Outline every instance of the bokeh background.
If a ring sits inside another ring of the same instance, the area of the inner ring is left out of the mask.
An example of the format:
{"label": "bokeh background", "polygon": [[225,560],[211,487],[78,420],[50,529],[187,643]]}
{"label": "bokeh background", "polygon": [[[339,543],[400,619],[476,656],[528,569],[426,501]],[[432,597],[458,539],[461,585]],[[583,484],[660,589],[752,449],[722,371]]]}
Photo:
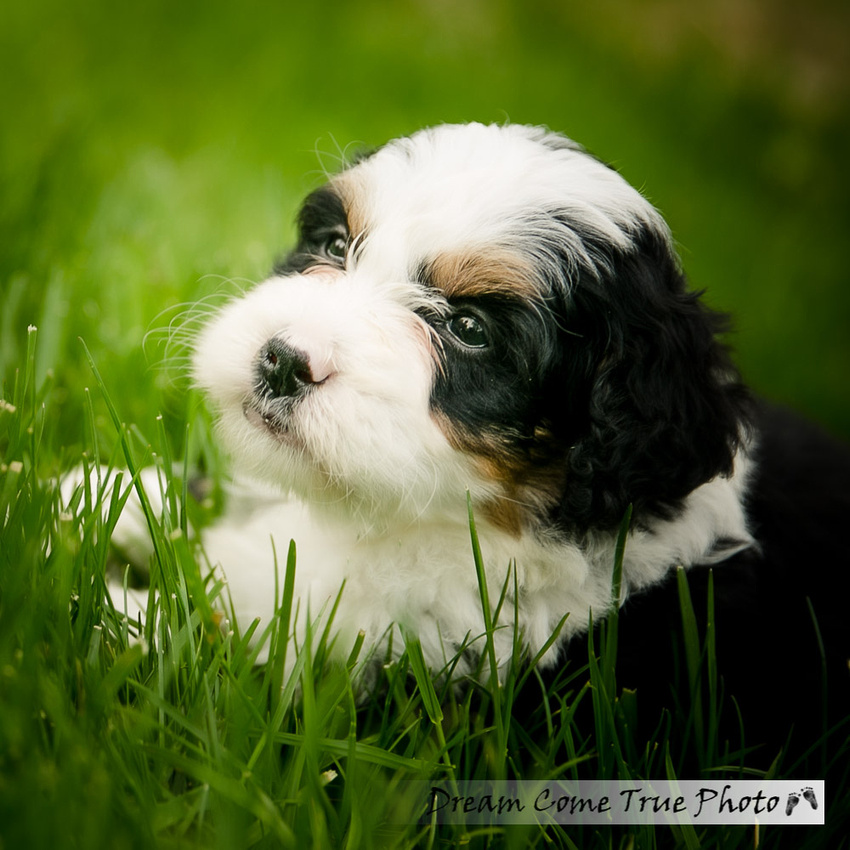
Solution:
{"label": "bokeh background", "polygon": [[663,211],[672,227],[693,286],[707,289],[709,302],[735,315],[734,347],[745,376],[764,395],[793,405],[849,438],[850,284],[847,255],[850,238],[850,6],[840,0],[727,0],[566,3],[553,0],[426,0],[274,3],[257,0],[132,0],[119,4],[96,0],[12,0],[0,9],[0,362],[7,381],[24,360],[27,324],[39,325],[38,370],[55,374],[55,422],[77,441],[81,388],[93,382],[77,337],[84,337],[129,420],[145,419],[159,397],[179,421],[179,384],[163,379],[145,333],[170,318],[161,312],[214,291],[224,279],[258,280],[290,241],[297,201],[355,146],[371,146],[429,123],[463,121],[540,123],[568,134],[617,167]]}

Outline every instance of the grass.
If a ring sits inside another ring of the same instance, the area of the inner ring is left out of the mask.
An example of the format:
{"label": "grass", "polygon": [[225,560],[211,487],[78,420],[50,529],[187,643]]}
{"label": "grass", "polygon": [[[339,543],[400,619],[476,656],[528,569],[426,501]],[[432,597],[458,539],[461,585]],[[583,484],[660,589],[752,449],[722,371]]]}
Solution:
{"label": "grass", "polygon": [[[284,640],[293,611],[294,544],[279,563],[277,616],[259,638],[271,646],[272,663],[257,667],[251,634],[221,628],[222,587],[204,579],[188,537],[187,494],[174,475],[167,432],[159,426],[149,441],[136,427],[125,427],[104,383],[99,386],[115,428],[114,453],[106,457],[98,447],[95,405],[89,401],[84,429],[91,437],[81,462],[117,464],[127,469],[127,494],[134,471],[158,457],[163,464],[164,512],[146,515],[154,548],[147,616],[142,627],[117,614],[106,591],[105,572],[114,559],[108,541],[126,497],[114,494],[106,505],[97,482],[80,488],[70,510],[60,507],[56,481],[38,474],[54,449],[48,425],[52,386],[36,383],[37,332],[31,328],[26,366],[4,393],[0,484],[0,838],[4,847],[186,847],[563,847],[568,848],[753,847],[753,829],[716,827],[705,829],[481,827],[417,823],[413,799],[402,790],[408,780],[675,777],[683,760],[696,758],[704,776],[752,776],[743,757],[727,750],[716,734],[720,702],[712,632],[699,635],[683,571],[680,590],[686,667],[692,700],[678,714],[661,718],[653,740],[641,741],[633,733],[638,697],[616,685],[617,616],[600,625],[587,638],[587,662],[569,665],[549,684],[516,652],[504,687],[497,687],[491,629],[507,593],[486,586],[471,512],[470,567],[478,570],[486,626],[480,681],[455,690],[425,665],[416,635],[405,633],[406,649],[397,661],[388,661],[364,698],[356,683],[362,646],[354,645],[345,663],[331,661],[332,630],[298,648]],[[759,834],[759,847],[799,847],[800,832],[780,829]],[[839,825],[815,832],[816,846],[839,847]],[[293,652],[297,660],[287,677],[282,659]]]}

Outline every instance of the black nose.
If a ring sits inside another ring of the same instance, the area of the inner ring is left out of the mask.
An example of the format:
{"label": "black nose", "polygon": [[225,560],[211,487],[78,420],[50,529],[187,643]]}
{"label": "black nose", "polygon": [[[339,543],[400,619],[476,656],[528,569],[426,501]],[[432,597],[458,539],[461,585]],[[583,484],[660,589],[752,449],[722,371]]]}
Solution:
{"label": "black nose", "polygon": [[307,356],[279,339],[273,338],[260,350],[258,358],[258,375],[262,393],[267,398],[293,398],[301,394],[306,388],[314,383],[312,377]]}

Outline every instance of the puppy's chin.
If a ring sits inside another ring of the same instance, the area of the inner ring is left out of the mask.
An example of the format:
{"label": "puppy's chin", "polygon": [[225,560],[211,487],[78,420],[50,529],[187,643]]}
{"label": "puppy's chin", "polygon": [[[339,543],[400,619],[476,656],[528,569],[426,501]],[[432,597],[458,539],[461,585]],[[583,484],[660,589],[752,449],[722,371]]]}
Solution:
{"label": "puppy's chin", "polygon": [[466,492],[469,488],[477,499],[492,501],[499,487],[480,476],[468,457],[450,446],[438,424],[426,413],[406,420],[402,412],[380,404],[370,409],[347,407],[343,391],[323,399],[319,390],[314,397],[297,402],[290,411],[283,412],[253,397],[239,404],[231,403],[220,406],[217,428],[221,442],[231,450],[233,473],[268,482],[285,494],[301,499],[316,512],[356,525],[360,533],[385,533],[391,526],[444,520],[447,516],[464,517]]}
{"label": "puppy's chin", "polygon": [[[465,522],[467,491],[489,518],[494,505],[504,505],[503,514],[519,515],[518,491],[509,485],[512,476],[480,447],[457,439],[458,424],[426,405],[403,404],[386,383],[384,398],[361,394],[360,387],[346,386],[346,379],[334,377],[333,385],[319,387],[298,400],[267,399],[255,391],[240,403],[222,400],[218,425],[221,443],[231,451],[235,473],[269,482],[283,493],[298,498],[317,511],[357,526],[359,534],[385,533],[395,525]],[[544,495],[524,492],[521,505],[542,503]],[[484,441],[485,449],[499,451],[498,440]],[[415,370],[411,370],[407,383],[416,383]],[[521,523],[512,522],[512,533],[519,532]]]}
{"label": "puppy's chin", "polygon": [[303,443],[289,426],[287,419],[277,414],[265,410],[258,404],[246,401],[243,405],[243,413],[249,424],[266,433],[278,442],[293,448],[303,448]]}
{"label": "puppy's chin", "polygon": [[276,485],[284,492],[290,491],[300,494],[326,489],[329,477],[322,474],[319,466],[308,450],[304,442],[292,428],[260,410],[253,404],[245,402],[240,409],[233,407],[222,410],[217,425],[219,436],[223,444],[230,447],[237,473],[260,479]]}

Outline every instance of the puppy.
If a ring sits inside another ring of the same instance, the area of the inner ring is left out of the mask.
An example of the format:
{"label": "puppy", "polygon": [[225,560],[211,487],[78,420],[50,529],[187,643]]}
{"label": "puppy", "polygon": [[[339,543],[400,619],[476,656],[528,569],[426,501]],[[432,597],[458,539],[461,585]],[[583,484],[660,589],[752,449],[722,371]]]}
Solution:
{"label": "puppy", "polygon": [[[403,646],[393,630],[404,625],[419,635],[428,665],[460,676],[477,671],[485,625],[470,538],[467,497],[474,512],[491,600],[506,592],[493,638],[499,667],[506,670],[517,637],[526,656],[535,657],[568,615],[540,665],[556,670],[571,639],[622,605],[620,684],[638,688],[639,705],[668,704],[679,612],[673,573],[688,568],[699,614],[704,615],[707,571],[713,567],[720,670],[726,689],[765,739],[783,740],[795,719],[807,740],[823,733],[817,701],[825,676],[838,711],[847,697],[850,648],[845,620],[847,558],[839,533],[850,512],[848,454],[812,428],[753,400],[718,337],[726,323],[687,288],[667,225],[657,211],[616,173],[564,136],[534,127],[470,125],[426,129],[361,158],[307,198],[298,217],[298,244],[267,280],[220,310],[200,331],[194,353],[194,378],[217,413],[221,439],[232,455],[234,471],[276,487],[206,532],[204,546],[211,561],[222,566],[238,619],[269,621],[275,601],[274,541],[280,559],[291,537],[297,544],[298,641],[304,641],[306,619],[324,623],[343,585],[333,624],[343,658],[360,630],[377,659]],[[617,531],[630,505],[633,510],[618,601],[611,602]]]}

